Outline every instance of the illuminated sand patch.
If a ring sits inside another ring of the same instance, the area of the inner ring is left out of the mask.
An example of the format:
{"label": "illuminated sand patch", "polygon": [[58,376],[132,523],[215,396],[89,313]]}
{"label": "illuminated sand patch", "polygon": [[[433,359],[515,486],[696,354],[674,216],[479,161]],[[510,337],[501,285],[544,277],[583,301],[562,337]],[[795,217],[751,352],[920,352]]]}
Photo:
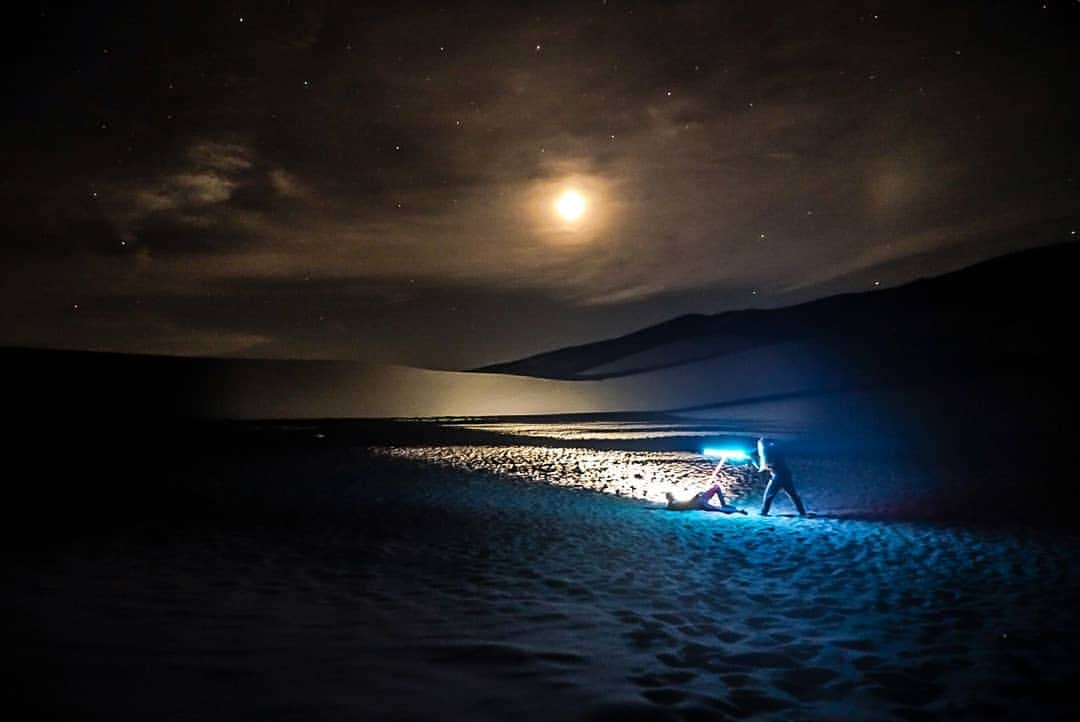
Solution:
{"label": "illuminated sand patch", "polygon": [[[669,491],[682,498],[708,487],[716,463],[697,454],[684,452],[659,452],[540,447],[536,446],[439,446],[435,447],[385,447],[376,449],[376,453],[472,472],[484,472],[515,479],[528,480],[559,486],[582,489],[636,499],[663,503],[665,493]],[[744,467],[725,466],[717,478],[728,500],[746,497],[754,482],[753,474]]]}
{"label": "illuminated sand patch", "polygon": [[[599,492],[623,498],[663,503],[666,491],[682,499],[707,488],[717,461],[700,453],[708,447],[752,448],[748,437],[717,433],[714,426],[696,428],[701,433],[688,443],[678,442],[674,450],[663,441],[627,439],[635,424],[601,422],[577,424],[469,424],[464,420],[456,425],[504,433],[508,444],[404,446],[383,446],[373,450],[378,454],[479,476],[487,474],[517,480]],[[906,519],[934,517],[962,511],[954,492],[943,498],[945,473],[937,466],[927,465],[917,456],[857,457],[825,453],[817,455],[793,454],[789,459],[797,488],[811,513],[837,516]],[[768,473],[758,473],[746,462],[724,465],[718,480],[726,500],[754,513],[759,507],[768,479]],[[788,497],[780,493],[773,514],[791,514],[796,510]],[[676,437],[690,438],[689,430],[674,425],[664,429]],[[578,447],[576,442],[617,445],[623,448],[602,449]],[[637,431],[652,435],[659,426],[638,423]],[[549,438],[551,447],[523,440]],[[524,443],[512,443],[516,434]],[[554,445],[568,442],[574,445],[569,447]]]}
{"label": "illuminated sand patch", "polygon": [[481,424],[470,423],[454,424],[463,428],[498,433],[510,436],[586,441],[591,440],[635,440],[683,437],[713,437],[730,433],[713,425],[673,424],[655,424],[643,422],[615,422],[597,421],[555,425],[550,423],[544,424],[495,423]]}

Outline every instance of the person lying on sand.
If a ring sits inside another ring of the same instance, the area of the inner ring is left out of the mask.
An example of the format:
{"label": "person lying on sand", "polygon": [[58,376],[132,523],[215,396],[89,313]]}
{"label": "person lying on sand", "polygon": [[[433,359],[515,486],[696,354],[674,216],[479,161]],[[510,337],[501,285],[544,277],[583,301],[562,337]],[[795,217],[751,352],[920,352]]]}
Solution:
{"label": "person lying on sand", "polygon": [[[709,489],[699,492],[687,500],[676,500],[672,492],[666,492],[667,510],[681,511],[694,510],[713,511],[730,514],[735,513],[746,514],[747,512],[727,504],[724,499],[718,484],[713,484]],[[711,504],[710,500],[715,495],[720,502],[719,506]]]}

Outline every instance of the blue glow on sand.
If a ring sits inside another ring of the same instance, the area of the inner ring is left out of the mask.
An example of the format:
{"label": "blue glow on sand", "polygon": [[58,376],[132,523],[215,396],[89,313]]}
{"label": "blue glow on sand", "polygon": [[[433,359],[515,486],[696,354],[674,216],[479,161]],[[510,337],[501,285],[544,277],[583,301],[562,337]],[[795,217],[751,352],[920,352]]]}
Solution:
{"label": "blue glow on sand", "polygon": [[707,457],[718,458],[725,460],[738,461],[746,460],[749,458],[748,454],[744,451],[736,449],[706,448],[701,453]]}

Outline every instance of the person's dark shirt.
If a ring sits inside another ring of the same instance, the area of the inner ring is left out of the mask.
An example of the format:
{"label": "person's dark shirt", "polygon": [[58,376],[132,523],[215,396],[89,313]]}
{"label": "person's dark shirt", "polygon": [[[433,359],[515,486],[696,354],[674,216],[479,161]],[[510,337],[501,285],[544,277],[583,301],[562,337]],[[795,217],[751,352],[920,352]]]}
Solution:
{"label": "person's dark shirt", "polygon": [[779,447],[773,446],[765,448],[766,463],[776,477],[783,478],[791,478],[791,471],[784,453]]}

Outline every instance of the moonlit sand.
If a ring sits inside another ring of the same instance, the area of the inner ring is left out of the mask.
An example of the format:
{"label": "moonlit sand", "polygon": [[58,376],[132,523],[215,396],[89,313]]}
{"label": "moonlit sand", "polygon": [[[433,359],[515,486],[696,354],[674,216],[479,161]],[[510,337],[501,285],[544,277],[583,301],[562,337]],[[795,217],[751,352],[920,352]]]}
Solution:
{"label": "moonlit sand", "polygon": [[865,459],[860,467],[805,455],[792,458],[797,481],[816,517],[800,520],[782,498],[769,519],[755,516],[761,481],[735,473],[728,498],[752,511],[748,516],[663,511],[651,500],[662,487],[693,488],[713,467],[694,453],[668,449],[670,434],[708,433],[699,426],[660,429],[647,425],[437,425],[428,423],[360,431],[328,424],[265,424],[213,430],[160,448],[187,449],[169,468],[149,469],[144,480],[169,507],[92,493],[62,539],[45,519],[30,533],[49,538],[18,561],[13,652],[21,663],[16,686],[44,719],[661,720],[736,719],[794,720],[1071,719],[1075,710],[1069,694],[1077,650],[1078,548],[1072,531],[914,521],[894,509],[874,512],[858,493],[884,466]]}

